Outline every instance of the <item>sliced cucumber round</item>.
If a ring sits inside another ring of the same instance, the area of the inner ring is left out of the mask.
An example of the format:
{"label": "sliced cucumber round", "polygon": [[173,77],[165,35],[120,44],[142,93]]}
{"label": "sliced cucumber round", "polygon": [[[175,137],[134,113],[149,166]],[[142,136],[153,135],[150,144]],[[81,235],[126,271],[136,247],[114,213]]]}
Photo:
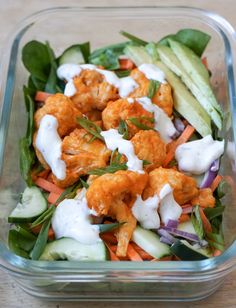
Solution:
{"label": "sliced cucumber round", "polygon": [[47,209],[47,202],[39,188],[35,186],[31,187],[27,187],[24,191],[22,197],[21,202],[18,203],[16,207],[11,213],[8,218],[8,222],[13,223],[18,223],[31,222],[37,218],[40,215]]}
{"label": "sliced cucumber round", "polygon": [[187,241],[183,240],[179,240],[172,245],[170,249],[173,254],[179,258],[184,261],[197,261],[207,259],[210,257],[209,252],[208,253],[207,249],[196,249],[190,244]]}
{"label": "sliced cucumber round", "polygon": [[95,244],[89,245],[83,244],[71,238],[62,238],[47,244],[42,254],[39,259],[40,260],[49,261],[58,260],[81,261],[104,261],[109,259],[109,254],[105,245],[102,241]]}
{"label": "sliced cucumber round", "polygon": [[74,45],[66,49],[60,57],[59,60],[59,65],[66,64],[81,64],[85,63],[84,57],[80,47],[80,45]]}
{"label": "sliced cucumber round", "polygon": [[144,229],[138,226],[137,226],[133,233],[132,240],[139,246],[149,254],[153,257],[158,259],[167,256],[171,254],[169,246],[161,242],[160,241],[160,237],[152,231]]}

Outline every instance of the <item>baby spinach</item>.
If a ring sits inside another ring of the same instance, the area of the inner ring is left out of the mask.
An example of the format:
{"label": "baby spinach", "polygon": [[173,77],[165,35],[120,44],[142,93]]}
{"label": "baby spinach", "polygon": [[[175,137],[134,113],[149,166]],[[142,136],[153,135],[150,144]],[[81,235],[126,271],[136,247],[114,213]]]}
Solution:
{"label": "baby spinach", "polygon": [[210,35],[199,30],[194,29],[190,29],[186,28],[188,29],[183,29],[179,31],[175,34],[171,34],[167,36],[166,36],[159,41],[158,44],[169,46],[168,39],[173,39],[185,45],[191,49],[192,49],[200,58],[203,53],[207,45],[211,38]]}

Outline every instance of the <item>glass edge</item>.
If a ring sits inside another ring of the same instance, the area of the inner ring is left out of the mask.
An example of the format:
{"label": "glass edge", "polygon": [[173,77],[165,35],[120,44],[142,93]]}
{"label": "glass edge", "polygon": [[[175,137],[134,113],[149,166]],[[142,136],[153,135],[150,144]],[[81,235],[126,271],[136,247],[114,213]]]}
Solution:
{"label": "glass edge", "polygon": [[[173,11],[179,10],[179,13],[184,14],[183,10],[194,15],[198,19],[202,21],[209,17],[213,23],[220,31],[226,45],[226,50],[231,58],[227,63],[227,74],[228,78],[231,82],[229,90],[231,107],[234,116],[236,116],[235,74],[235,58],[234,60],[232,49],[236,50],[236,34],[234,29],[230,23],[223,17],[216,13],[201,8],[186,6],[167,6],[153,5],[151,6],[140,6],[136,7],[132,6],[119,7],[99,6],[65,6],[53,7],[38,11],[28,16],[18,23],[10,34],[10,39],[3,45],[3,49],[7,44],[12,46],[9,59],[9,63],[3,62],[6,58],[2,53],[1,58],[2,70],[7,72],[7,79],[5,83],[5,88],[2,96],[0,132],[0,171],[1,171],[4,154],[4,149],[9,121],[9,117],[2,116],[6,113],[10,116],[11,100],[13,95],[14,81],[14,65],[16,61],[16,55],[18,51],[19,41],[22,36],[33,23],[35,18],[55,13],[59,11],[72,11],[76,10],[81,11],[110,11],[108,10],[117,11],[127,10],[158,9],[162,10],[167,9]],[[175,262],[171,261],[165,261],[157,262],[166,264],[166,266],[160,268],[152,265],[143,264],[142,262],[134,262],[139,266],[130,266],[130,262],[121,262],[115,269],[122,271],[138,270],[141,271],[152,270],[156,270],[168,272],[170,271],[175,273],[181,270],[181,272],[195,272],[208,273],[210,269],[219,273],[222,271],[225,273],[235,267],[236,263],[236,240],[221,256],[202,261],[195,261],[193,267],[192,262],[184,261]],[[60,263],[60,268],[56,267],[54,262],[46,262],[48,266],[45,268],[45,262],[27,260],[13,254],[9,251],[5,244],[0,242],[0,266],[7,271],[14,272],[22,271],[28,268],[27,273],[33,268],[38,271],[47,270],[49,266],[55,270],[62,269],[61,265],[65,264],[64,270],[73,270],[78,269],[78,264],[76,261],[77,266],[67,266],[75,262],[61,261],[55,263]],[[114,270],[114,263],[110,263],[106,262],[95,262],[96,265],[99,265],[99,270]],[[92,267],[90,262],[79,262],[85,271]],[[236,123],[233,122],[233,127],[234,137],[236,137]],[[1,80],[1,89],[4,85],[4,80]],[[18,264],[23,268],[19,268],[13,264]],[[202,16],[197,15],[201,12]],[[13,262],[8,262],[10,260]]]}

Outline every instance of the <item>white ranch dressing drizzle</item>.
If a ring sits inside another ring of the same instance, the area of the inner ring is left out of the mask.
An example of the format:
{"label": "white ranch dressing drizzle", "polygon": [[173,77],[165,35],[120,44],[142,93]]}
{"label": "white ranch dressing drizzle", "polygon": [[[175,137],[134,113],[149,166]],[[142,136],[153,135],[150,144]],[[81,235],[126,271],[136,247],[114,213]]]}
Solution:
{"label": "white ranch dressing drizzle", "polygon": [[116,74],[114,72],[97,68],[95,65],[89,64],[83,64],[79,65],[75,64],[71,64],[67,63],[69,64],[64,64],[60,66],[57,70],[57,76],[61,79],[65,79],[67,82],[64,93],[65,95],[70,97],[76,94],[76,89],[73,82],[73,78],[76,76],[79,76],[82,70],[94,70],[103,75],[106,81],[107,82],[117,88],[119,92],[120,97],[127,97],[134,89],[138,87],[138,85],[132,77],[128,76],[129,77],[118,78]]}
{"label": "white ranch dressing drizzle", "polygon": [[146,110],[149,112],[154,113],[154,121],[155,119],[154,129],[159,132],[161,137],[164,141],[168,143],[172,140],[171,137],[173,137],[176,133],[177,132],[175,127],[171,120],[161,108],[154,104],[152,102],[148,97],[142,97],[136,99],[139,104]]}
{"label": "white ranch dressing drizzle", "polygon": [[164,72],[159,69],[156,65],[152,64],[143,64],[139,66],[138,69],[140,71],[144,74],[146,78],[150,80],[150,79],[161,82],[161,83],[165,83],[165,76]]}
{"label": "white ranch dressing drizzle", "polygon": [[195,175],[201,174],[205,172],[210,168],[211,164],[223,154],[224,150],[224,140],[222,141],[213,140],[212,135],[208,135],[203,138],[199,140],[187,142],[177,147],[175,154],[176,159],[180,170],[192,174],[197,174]]}
{"label": "white ranch dressing drizzle", "polygon": [[123,137],[121,134],[120,135],[116,129],[110,129],[107,131],[102,131],[101,134],[104,138],[107,148],[113,151],[117,149],[119,153],[124,154],[127,158],[128,159],[127,164],[128,170],[140,173],[144,173],[143,168],[143,161],[139,159],[138,158],[135,154],[133,145],[131,141],[123,139]]}
{"label": "white ranch dressing drizzle", "polygon": [[100,241],[99,232],[99,227],[96,225],[92,225],[92,221],[90,216],[91,212],[88,207],[86,197],[79,197],[81,198],[70,199],[66,199],[61,202],[57,207],[52,218],[52,227],[54,231],[56,239],[64,237],[69,237],[74,239],[84,244],[94,244]]}
{"label": "white ranch dressing drizzle", "polygon": [[178,220],[182,212],[182,208],[181,207],[175,200],[173,194],[173,190],[169,184],[165,184],[161,190],[159,194],[160,200],[160,205],[159,212],[161,217],[161,221],[166,225],[170,219],[174,220]]}
{"label": "white ranch dressing drizzle", "polygon": [[140,223],[143,228],[148,229],[158,229],[160,226],[160,218],[157,211],[159,203],[159,199],[158,195],[154,195],[153,197],[149,197],[148,199],[144,200],[142,200],[142,196],[138,195],[134,204],[132,207],[132,212],[134,216]]}
{"label": "white ranch dressing drizzle", "polygon": [[60,180],[65,179],[66,175],[66,166],[65,162],[61,158],[61,147],[62,141],[57,131],[58,125],[58,121],[54,116],[50,115],[45,115],[41,120],[36,139],[36,146],[51,169],[53,174]]}

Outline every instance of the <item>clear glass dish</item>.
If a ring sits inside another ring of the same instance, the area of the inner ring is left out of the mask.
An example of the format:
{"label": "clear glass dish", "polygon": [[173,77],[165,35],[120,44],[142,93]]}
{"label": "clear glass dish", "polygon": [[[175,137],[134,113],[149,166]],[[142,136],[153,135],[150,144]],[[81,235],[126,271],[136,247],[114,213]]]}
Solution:
{"label": "clear glass dish", "polygon": [[19,194],[25,185],[19,174],[19,159],[18,140],[25,133],[26,123],[26,115],[23,98],[22,87],[27,80],[27,73],[21,62],[21,50],[25,43],[33,39],[44,41],[48,40],[57,54],[70,45],[89,40],[94,48],[124,40],[118,33],[122,29],[137,35],[147,40],[157,41],[166,34],[173,33],[182,28],[195,28],[208,32],[212,37],[205,54],[208,58],[209,66],[212,71],[212,81],[218,100],[222,105],[226,115],[225,128],[222,134],[226,141],[230,141],[233,148],[236,134],[236,123],[230,120],[236,117],[235,72],[236,66],[233,54],[236,50],[235,33],[233,29],[225,19],[213,13],[197,9],[183,7],[95,8],[86,8],[72,7],[50,9],[34,14],[19,24],[6,45],[2,56],[1,81],[0,162],[1,169],[0,186],[0,267],[13,277],[26,292],[39,297],[49,299],[76,300],[195,300],[206,297],[215,291],[223,281],[226,275],[234,269],[236,264],[236,226],[235,222],[236,214],[236,200],[234,155],[225,155],[222,162],[221,173],[225,175],[231,187],[225,201],[226,207],[224,218],[224,230],[227,246],[226,250],[221,256],[202,261],[188,262],[175,262],[171,261],[159,262],[72,262],[65,261],[47,262],[26,260],[11,253],[7,247],[7,234],[9,227],[7,216],[15,205]]}

